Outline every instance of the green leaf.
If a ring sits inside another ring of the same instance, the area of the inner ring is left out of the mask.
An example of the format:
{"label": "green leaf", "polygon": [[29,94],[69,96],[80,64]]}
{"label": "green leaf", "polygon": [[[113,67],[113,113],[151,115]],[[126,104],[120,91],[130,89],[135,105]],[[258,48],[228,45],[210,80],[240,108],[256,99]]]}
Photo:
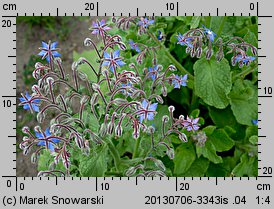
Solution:
{"label": "green leaf", "polygon": [[249,142],[253,145],[257,145],[258,143],[258,136],[253,135],[253,137],[252,135],[249,139]]}
{"label": "green leaf", "polygon": [[204,128],[203,129],[203,130],[207,136],[208,136],[212,135],[214,131],[216,128],[216,126],[208,125],[210,126],[208,126]]}
{"label": "green leaf", "polygon": [[222,128],[226,126],[231,126],[237,123],[237,122],[230,107],[228,107],[224,109],[221,110],[213,107],[209,107],[209,114],[211,118],[215,125]]}
{"label": "green leaf", "polygon": [[221,152],[230,150],[234,145],[235,143],[227,134],[223,129],[216,129],[213,133],[213,134],[208,137],[208,141],[209,139],[213,144],[215,148],[216,151]]}
{"label": "green leaf", "polygon": [[231,108],[236,119],[238,123],[245,125],[252,125],[252,120],[258,118],[258,94],[257,87],[253,85],[251,81],[247,80],[243,81],[239,79],[235,81],[235,82],[231,92],[229,95],[230,100]]}
{"label": "green leaf", "polygon": [[53,161],[53,157],[51,156],[49,151],[48,150],[44,150],[41,152],[40,153],[38,160],[38,171],[42,171],[49,170],[49,166],[52,161]]}
{"label": "green leaf", "polygon": [[244,37],[244,40],[248,43],[256,47],[257,47],[258,43],[257,38],[255,34],[253,32],[249,31]]}
{"label": "green leaf", "polygon": [[230,92],[232,83],[231,82],[231,76],[229,63],[226,59],[222,59],[222,61],[218,62],[216,60],[213,56],[210,61],[205,59],[207,58],[203,58],[197,61],[194,65],[194,85],[195,91],[197,96],[201,97],[207,105],[213,106],[220,109],[224,109],[229,103],[227,96]]}
{"label": "green leaf", "polygon": [[206,176],[211,177],[222,177],[227,176],[227,172],[225,168],[221,165],[223,164],[218,164],[210,163],[210,164],[207,171]]}
{"label": "green leaf", "polygon": [[234,168],[232,172],[234,176],[240,177],[241,176],[257,176],[258,174],[258,161],[257,157],[253,156],[248,156],[248,154],[246,153],[241,156],[241,162]]}
{"label": "green leaf", "polygon": [[199,157],[201,158],[198,158],[194,161],[190,167],[186,172],[182,174],[182,176],[189,177],[203,177],[205,174],[208,168],[209,164],[209,160],[205,159],[207,158]]}
{"label": "green leaf", "polygon": [[[73,60],[77,61],[78,59],[82,57],[89,61],[97,73],[98,71],[99,65],[100,64],[96,62],[96,59],[99,59],[95,50],[90,50],[86,51],[81,52],[83,53],[78,53],[74,51],[73,52]],[[87,65],[89,64],[81,64],[83,65],[79,65],[78,70],[86,74],[89,80],[94,82],[97,81],[97,77],[96,76],[93,72],[92,69]]]}
{"label": "green leaf", "polygon": [[207,140],[205,144],[205,146],[201,147],[200,146],[196,146],[196,148],[197,156],[200,157],[201,155],[208,159],[212,162],[216,164],[218,163],[222,163],[223,162],[221,157],[216,154],[216,150],[213,144],[210,140]]}
{"label": "green leaf", "polygon": [[191,29],[196,28],[198,27],[200,22],[201,18],[200,16],[196,16],[192,17],[192,19],[190,25]]}
{"label": "green leaf", "polygon": [[187,171],[190,167],[194,161],[196,157],[195,152],[195,150],[192,144],[190,142],[188,143],[184,143],[177,147],[175,151],[174,166],[174,175],[179,176]]}
{"label": "green leaf", "polygon": [[89,156],[85,156],[83,155],[80,160],[79,169],[81,176],[86,177],[103,177],[107,169],[107,146],[106,144],[102,146],[98,146]]}
{"label": "green leaf", "polygon": [[196,118],[198,117],[200,113],[200,109],[197,109],[193,110],[190,114],[191,117]]}

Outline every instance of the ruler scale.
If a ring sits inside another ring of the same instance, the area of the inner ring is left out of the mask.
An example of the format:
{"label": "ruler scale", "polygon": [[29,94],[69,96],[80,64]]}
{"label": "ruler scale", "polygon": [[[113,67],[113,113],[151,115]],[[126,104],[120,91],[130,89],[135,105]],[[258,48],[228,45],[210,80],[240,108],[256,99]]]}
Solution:
{"label": "ruler scale", "polygon": [[[27,208],[33,205],[43,208],[57,208],[61,207],[74,208],[79,206],[83,208],[97,207],[106,208],[114,207],[119,208],[172,208],[176,207],[211,208],[225,207],[230,208],[238,207],[245,208],[273,208],[274,197],[271,191],[274,181],[272,172],[274,159],[272,150],[274,146],[272,126],[272,120],[274,102],[271,94],[264,92],[264,88],[273,87],[273,71],[274,61],[270,58],[274,53],[272,45],[272,38],[274,34],[272,13],[273,13],[271,1],[240,1],[232,0],[225,2],[214,0],[202,1],[201,3],[190,1],[148,1],[142,0],[131,2],[121,0],[111,1],[90,1],[64,2],[49,0],[43,3],[34,0],[24,1],[15,0],[11,2],[2,0],[0,5],[1,15],[1,65],[2,71],[0,92],[1,98],[1,150],[0,154],[1,164],[0,174],[1,208],[10,207]],[[16,62],[16,34],[21,31],[16,31],[16,16],[119,16],[121,15],[134,16],[242,16],[258,16],[258,73],[259,77],[258,84],[258,108],[259,118],[258,129],[259,133],[258,152],[258,177],[172,177],[150,178],[88,177],[16,177]],[[174,4],[174,9],[170,11],[166,9],[166,4]]]}

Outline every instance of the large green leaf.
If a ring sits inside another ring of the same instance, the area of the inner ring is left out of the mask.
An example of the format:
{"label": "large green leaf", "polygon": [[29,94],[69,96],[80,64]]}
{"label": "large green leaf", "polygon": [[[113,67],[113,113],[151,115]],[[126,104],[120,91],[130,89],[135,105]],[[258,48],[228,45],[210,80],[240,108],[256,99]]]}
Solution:
{"label": "large green leaf", "polygon": [[216,129],[213,133],[213,134],[208,137],[208,141],[209,139],[213,144],[215,148],[216,151],[221,152],[230,150],[234,145],[235,143],[227,134],[223,129]]}
{"label": "large green leaf", "polygon": [[79,169],[81,176],[86,177],[103,177],[107,169],[107,146],[106,144],[102,146],[98,146],[95,151],[88,156],[83,155],[80,160]]}
{"label": "large green leaf", "polygon": [[205,158],[201,157],[199,158],[197,158],[192,164],[188,170],[185,173],[184,172],[182,176],[191,177],[203,177],[205,174],[208,168],[209,164],[209,160]]}
{"label": "large green leaf", "polygon": [[258,174],[258,161],[257,157],[253,156],[248,156],[248,154],[246,153],[241,156],[241,162],[232,170],[233,175],[238,176],[257,176]]}
{"label": "large green leaf", "polygon": [[237,122],[234,116],[230,107],[228,107],[224,109],[221,110],[213,107],[210,107],[209,110],[209,114],[211,118],[215,125],[219,127],[232,126],[236,124]]}
{"label": "large green leaf", "polygon": [[222,163],[223,162],[221,157],[216,154],[216,150],[213,144],[210,140],[207,140],[204,146],[203,147],[199,146],[196,146],[196,148],[197,156],[200,157],[201,155],[206,158],[210,160],[212,162],[216,164],[218,163]]}
{"label": "large green leaf", "polygon": [[195,150],[192,143],[188,142],[190,143],[183,143],[179,146],[177,148],[175,152],[174,165],[174,175],[179,176],[187,171],[190,167],[194,161],[196,157]]}
{"label": "large green leaf", "polygon": [[221,109],[225,108],[229,103],[227,96],[230,92],[232,83],[231,82],[231,78],[230,67],[228,61],[224,59],[218,63],[213,56],[210,61],[205,58],[203,58],[197,61],[194,65],[194,72],[195,76],[194,81],[194,86],[196,95],[202,98],[204,102],[211,106]]}
{"label": "large green leaf", "polygon": [[230,100],[231,108],[236,119],[238,123],[245,125],[252,125],[252,120],[257,118],[258,112],[258,94],[257,87],[253,85],[251,81],[247,80],[241,81],[243,80],[239,79],[235,81],[233,88],[230,94],[229,95]]}

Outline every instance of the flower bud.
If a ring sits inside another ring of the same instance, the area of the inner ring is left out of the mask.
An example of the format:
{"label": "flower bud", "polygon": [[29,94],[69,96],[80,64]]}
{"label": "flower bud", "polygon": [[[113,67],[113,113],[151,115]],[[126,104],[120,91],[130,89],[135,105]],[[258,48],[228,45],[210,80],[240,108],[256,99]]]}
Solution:
{"label": "flower bud", "polygon": [[88,102],[89,98],[87,95],[83,95],[80,101],[80,104],[86,104]]}
{"label": "flower bud", "polygon": [[149,126],[148,128],[148,132],[151,134],[155,132],[155,128],[153,126]]}
{"label": "flower bud", "polygon": [[30,130],[29,127],[25,126],[22,128],[22,131],[24,134],[28,134]]}
{"label": "flower bud", "polygon": [[68,160],[63,160],[63,164],[67,171],[68,170],[69,170],[70,165],[70,161],[67,159]]}
{"label": "flower bud", "polygon": [[171,106],[168,107],[169,112],[174,112],[175,108],[175,107],[171,105]]}
{"label": "flower bud", "polygon": [[23,155],[28,155],[29,151],[30,153],[31,148],[29,147],[25,147],[23,150]]}
{"label": "flower bud", "polygon": [[163,171],[167,170],[166,169],[166,168],[162,161],[160,160],[155,160],[154,162],[157,167]]}
{"label": "flower bud", "polygon": [[84,41],[84,46],[91,46],[92,42],[93,41],[89,38],[86,38]]}
{"label": "flower bud", "polygon": [[82,72],[79,71],[78,73],[78,77],[83,81],[86,81],[88,78],[86,74]]}
{"label": "flower bud", "polygon": [[127,103],[127,100],[120,98],[116,98],[113,100],[114,104],[115,104],[119,106],[119,105]]}
{"label": "flower bud", "polygon": [[95,92],[92,96],[90,101],[91,105],[93,105],[97,104],[99,96],[98,98],[99,95],[96,93]]}
{"label": "flower bud", "polygon": [[100,127],[100,131],[99,132],[101,137],[104,137],[107,133],[107,125],[104,123],[102,123]]}
{"label": "flower bud", "polygon": [[34,129],[34,131],[38,133],[42,133],[42,130],[40,126],[35,126]]}
{"label": "flower bud", "polygon": [[31,163],[35,164],[36,163],[38,158],[37,159],[37,154],[35,151],[31,156]]}
{"label": "flower bud", "polygon": [[170,148],[171,149],[167,149],[166,153],[167,155],[171,160],[174,159],[175,153],[174,154],[174,149]]}
{"label": "flower bud", "polygon": [[123,132],[122,126],[118,125],[117,127],[116,125],[115,131],[115,135],[119,137],[122,135],[122,130]]}
{"label": "flower bud", "polygon": [[161,104],[165,103],[164,102],[161,96],[160,95],[156,95],[155,97],[156,101],[160,103]]}
{"label": "flower bud", "polygon": [[54,158],[54,164],[57,165],[59,163],[60,155],[56,155]]}
{"label": "flower bud", "polygon": [[116,23],[117,20],[116,17],[113,16],[111,20],[112,20],[113,23]]}
{"label": "flower bud", "polygon": [[257,56],[257,48],[255,47],[251,47],[251,51],[254,56]]}
{"label": "flower bud", "polygon": [[179,139],[184,142],[187,142],[187,140],[188,142],[187,137],[184,133],[180,132],[179,135]]}
{"label": "flower bud", "polygon": [[208,61],[211,57],[213,52],[211,49],[207,49],[209,50],[206,50],[206,58]]}
{"label": "flower bud", "polygon": [[192,48],[188,47],[185,49],[186,53],[186,54],[190,53],[191,49]]}
{"label": "flower bud", "polygon": [[184,120],[184,115],[180,115],[179,118],[179,120]]}
{"label": "flower bud", "polygon": [[178,70],[176,68],[174,65],[173,65],[169,65],[168,69],[173,72]]}
{"label": "flower bud", "polygon": [[55,80],[51,77],[48,77],[46,80],[46,81],[48,85],[52,85],[54,81]]}
{"label": "flower bud", "polygon": [[136,172],[136,168],[135,167],[131,167],[126,171],[125,175],[127,176],[131,176],[135,174]]}
{"label": "flower bud", "polygon": [[71,70],[74,71],[76,71],[78,66],[78,63],[77,62],[73,62],[71,66]]}
{"label": "flower bud", "polygon": [[168,96],[167,95],[167,90],[166,86],[162,86],[161,91],[164,97]]}
{"label": "flower bud", "polygon": [[201,58],[202,53],[202,49],[203,48],[199,47],[196,52],[196,54],[197,58]]}
{"label": "flower bud", "polygon": [[134,63],[130,63],[129,66],[129,68],[134,68],[135,66],[135,64]]}
{"label": "flower bud", "polygon": [[100,86],[96,83],[92,83],[92,87],[94,91],[96,91],[100,90]]}
{"label": "flower bud", "polygon": [[231,59],[231,65],[234,66],[236,65],[236,56],[234,55]]}
{"label": "flower bud", "polygon": [[37,119],[38,123],[42,123],[44,121],[45,117],[45,113],[43,112],[38,112],[37,117]]}
{"label": "flower bud", "polygon": [[39,94],[39,86],[37,85],[33,85],[32,88],[32,92],[36,94]]}
{"label": "flower bud", "polygon": [[122,42],[120,42],[118,46],[121,50],[126,50],[126,45]]}
{"label": "flower bud", "polygon": [[110,121],[107,127],[107,130],[108,134],[112,135],[113,131],[114,133],[114,128],[115,124],[111,121]]}
{"label": "flower bud", "polygon": [[194,46],[191,50],[190,55],[192,58],[195,57],[196,53]]}
{"label": "flower bud", "polygon": [[162,122],[166,123],[167,122],[169,121],[169,117],[166,115],[165,114],[162,118]]}

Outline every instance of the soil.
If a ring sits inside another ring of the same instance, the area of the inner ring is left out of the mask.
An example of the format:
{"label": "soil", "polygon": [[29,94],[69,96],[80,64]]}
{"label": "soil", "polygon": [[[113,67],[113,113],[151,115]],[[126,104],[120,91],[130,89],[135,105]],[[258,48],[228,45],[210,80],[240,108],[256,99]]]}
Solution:
{"label": "soil", "polygon": [[[77,51],[79,53],[86,49],[83,45],[84,39],[88,37],[92,38],[88,29],[92,25],[93,18],[86,18],[68,17],[70,21],[66,21],[66,24],[59,27],[63,27],[58,32],[56,32],[59,28],[49,30],[42,26],[36,25],[31,26],[23,22],[17,24],[17,41],[16,45],[17,63],[17,98],[21,97],[21,92],[25,92],[26,90],[31,88],[31,84],[26,85],[23,79],[23,72],[26,67],[31,55],[35,55],[39,53],[38,47],[42,46],[41,45],[41,41],[49,42],[48,40],[54,41],[58,41],[59,45],[58,46],[61,50],[63,65],[67,72],[69,72],[71,65],[73,61],[73,51]],[[18,176],[22,176],[26,177],[33,176],[37,176],[37,165],[31,163],[30,159],[31,153],[26,156],[24,156],[22,152],[18,147],[17,151],[16,174]],[[19,107],[17,111],[17,129],[21,129],[23,125],[28,126],[32,129],[37,123],[35,117],[29,116],[32,119],[26,120],[27,116],[28,112]],[[21,142],[23,136],[22,136],[20,131],[17,131],[17,145]],[[62,29],[65,29],[69,31],[65,37],[62,34]],[[22,126],[22,121],[25,121]]]}

